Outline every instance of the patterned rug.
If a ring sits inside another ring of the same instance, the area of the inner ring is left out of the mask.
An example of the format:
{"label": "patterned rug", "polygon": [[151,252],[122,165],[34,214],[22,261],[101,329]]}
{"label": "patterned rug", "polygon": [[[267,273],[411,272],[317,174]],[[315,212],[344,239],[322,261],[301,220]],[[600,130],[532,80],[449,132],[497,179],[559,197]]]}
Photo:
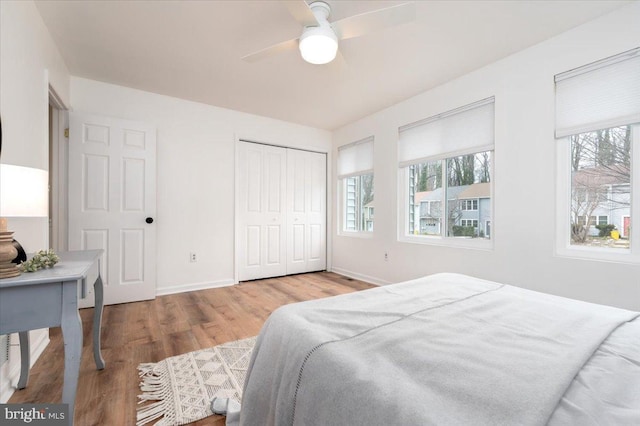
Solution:
{"label": "patterned rug", "polygon": [[137,411],[137,426],[145,425],[157,420],[154,426],[165,426],[184,425],[204,418],[213,414],[210,407],[210,403],[213,397],[231,398],[241,402],[243,384],[256,338],[251,338],[230,342],[210,348],[168,358],[157,363],[146,363],[138,365],[142,395],[138,396],[142,405]]}

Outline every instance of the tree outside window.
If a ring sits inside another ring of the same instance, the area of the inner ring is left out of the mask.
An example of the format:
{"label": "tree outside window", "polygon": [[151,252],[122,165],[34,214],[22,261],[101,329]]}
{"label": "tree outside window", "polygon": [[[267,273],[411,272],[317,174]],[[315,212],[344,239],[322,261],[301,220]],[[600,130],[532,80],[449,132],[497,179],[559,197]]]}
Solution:
{"label": "tree outside window", "polygon": [[629,248],[628,218],[625,229],[624,219],[630,217],[631,198],[631,126],[620,126],[571,136],[571,206],[570,217],[571,223],[570,236],[572,245],[600,246],[611,248]]}

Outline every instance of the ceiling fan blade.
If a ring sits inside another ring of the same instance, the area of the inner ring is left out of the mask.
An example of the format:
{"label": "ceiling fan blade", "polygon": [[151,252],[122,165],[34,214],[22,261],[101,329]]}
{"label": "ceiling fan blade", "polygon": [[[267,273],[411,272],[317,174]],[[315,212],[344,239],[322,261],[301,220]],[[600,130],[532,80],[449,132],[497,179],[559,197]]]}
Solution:
{"label": "ceiling fan blade", "polygon": [[343,55],[340,50],[338,50],[335,58],[329,65],[334,69],[339,71],[343,71],[347,69],[348,65]]}
{"label": "ceiling fan blade", "polygon": [[245,56],[241,58],[248,62],[256,62],[275,55],[288,50],[298,49],[298,39],[296,38],[276,44]]}
{"label": "ceiling fan blade", "polygon": [[281,3],[288,9],[290,14],[294,17],[295,20],[305,27],[310,26],[318,26],[319,24],[315,16],[307,3],[303,0],[282,0]]}
{"label": "ceiling fan blade", "polygon": [[361,36],[368,33],[415,20],[416,10],[415,3],[411,2],[369,12],[345,18],[335,22],[331,23],[331,25],[339,39],[347,39]]}

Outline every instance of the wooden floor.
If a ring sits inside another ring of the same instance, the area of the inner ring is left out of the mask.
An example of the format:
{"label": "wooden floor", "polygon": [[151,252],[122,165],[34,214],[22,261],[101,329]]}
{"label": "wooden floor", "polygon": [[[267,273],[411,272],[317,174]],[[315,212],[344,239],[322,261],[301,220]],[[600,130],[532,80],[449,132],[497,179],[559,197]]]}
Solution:
{"label": "wooden floor", "polygon": [[[369,284],[332,273],[322,272],[247,282],[235,286],[163,296],[151,301],[108,306],[104,310],[102,329],[102,353],[106,363],[105,370],[97,371],[93,360],[91,334],[93,309],[81,310],[84,334],[84,343],[76,403],[75,426],[116,426],[135,425],[138,386],[137,365],[144,362],[157,362],[168,357],[256,335],[269,314],[279,306],[295,302],[342,294],[373,287]],[[63,382],[64,354],[60,328],[52,328],[50,332],[51,342],[33,367],[27,388],[14,393],[8,403],[60,402]],[[224,426],[224,417],[214,416],[192,424],[197,426],[208,425]]]}

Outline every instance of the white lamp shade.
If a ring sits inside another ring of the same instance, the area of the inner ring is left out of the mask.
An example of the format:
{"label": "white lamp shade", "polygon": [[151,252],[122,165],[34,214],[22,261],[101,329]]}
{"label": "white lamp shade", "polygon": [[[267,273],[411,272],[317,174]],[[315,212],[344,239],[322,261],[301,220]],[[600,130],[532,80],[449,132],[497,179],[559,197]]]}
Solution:
{"label": "white lamp shade", "polygon": [[304,60],[310,63],[319,65],[329,63],[336,57],[338,46],[338,41],[336,36],[331,28],[322,27],[315,27],[307,28],[301,37],[299,43],[299,49]]}
{"label": "white lamp shade", "polygon": [[48,172],[44,170],[7,164],[0,164],[0,216],[5,217],[48,217]]}

